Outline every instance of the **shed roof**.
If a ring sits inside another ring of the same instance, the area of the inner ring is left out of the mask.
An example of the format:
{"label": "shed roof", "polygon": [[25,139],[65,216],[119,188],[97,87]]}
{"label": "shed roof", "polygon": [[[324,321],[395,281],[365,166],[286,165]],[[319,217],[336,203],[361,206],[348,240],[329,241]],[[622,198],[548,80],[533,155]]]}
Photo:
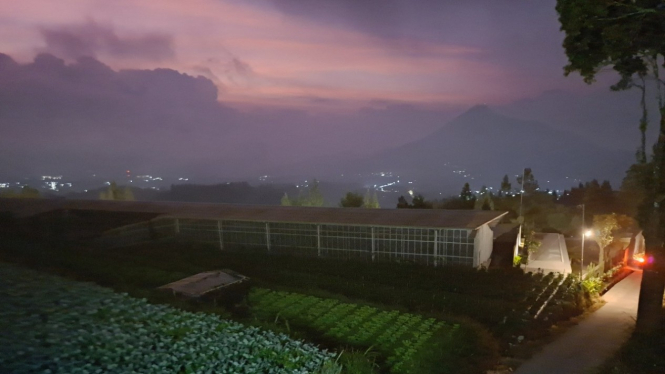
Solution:
{"label": "shed roof", "polygon": [[20,216],[28,216],[55,210],[98,210],[105,211],[154,213],[177,218],[233,220],[268,222],[282,222],[386,226],[475,229],[486,223],[494,224],[508,212],[475,210],[396,209],[329,208],[325,207],[296,207],[200,203],[123,201],[24,199],[0,199],[0,211],[11,211]]}

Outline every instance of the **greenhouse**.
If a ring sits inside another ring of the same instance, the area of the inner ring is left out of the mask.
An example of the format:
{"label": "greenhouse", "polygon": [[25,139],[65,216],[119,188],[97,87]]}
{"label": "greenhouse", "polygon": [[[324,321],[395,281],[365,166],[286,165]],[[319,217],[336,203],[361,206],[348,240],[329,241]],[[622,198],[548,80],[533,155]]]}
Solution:
{"label": "greenhouse", "polygon": [[166,238],[214,244],[222,250],[259,250],[278,253],[341,258],[359,258],[371,261],[392,261],[413,262],[437,266],[450,264],[455,265],[478,266],[487,264],[492,253],[493,239],[493,228],[507,212],[471,210],[326,208],[318,207],[293,207],[248,205],[151,202],[65,201],[57,209],[147,213],[154,213],[155,219],[124,226],[107,231],[100,240],[107,247],[120,246]]}

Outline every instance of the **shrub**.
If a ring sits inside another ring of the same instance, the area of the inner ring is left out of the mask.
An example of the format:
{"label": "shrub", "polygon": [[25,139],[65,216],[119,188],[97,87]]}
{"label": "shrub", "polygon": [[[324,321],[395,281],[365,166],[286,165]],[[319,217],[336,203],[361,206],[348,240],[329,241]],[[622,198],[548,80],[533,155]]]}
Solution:
{"label": "shrub", "polygon": [[603,287],[603,278],[596,276],[588,276],[582,281],[582,285],[587,292],[592,295],[596,295],[599,294]]}

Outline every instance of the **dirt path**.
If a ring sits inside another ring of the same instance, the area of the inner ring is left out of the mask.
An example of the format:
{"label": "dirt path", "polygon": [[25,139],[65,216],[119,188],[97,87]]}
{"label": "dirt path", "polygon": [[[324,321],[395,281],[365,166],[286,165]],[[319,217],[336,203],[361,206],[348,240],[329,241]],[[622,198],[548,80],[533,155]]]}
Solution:
{"label": "dirt path", "polygon": [[586,373],[600,365],[615,352],[619,349],[628,338],[634,327],[642,272],[636,271],[617,284],[603,296],[606,304],[544,348],[544,349],[518,368],[515,374],[563,374]]}

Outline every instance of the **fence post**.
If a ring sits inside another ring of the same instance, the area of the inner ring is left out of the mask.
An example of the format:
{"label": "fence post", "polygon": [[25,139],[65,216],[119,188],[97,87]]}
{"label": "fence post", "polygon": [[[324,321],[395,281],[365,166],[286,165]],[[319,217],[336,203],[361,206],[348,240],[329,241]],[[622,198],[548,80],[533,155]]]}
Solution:
{"label": "fence post", "polygon": [[180,233],[180,229],[179,220],[178,218],[175,218],[174,222],[175,226],[175,233],[176,235]]}
{"label": "fence post", "polygon": [[317,225],[317,256],[320,257],[321,257],[321,250],[320,225]]}
{"label": "fence post", "polygon": [[218,220],[217,222],[218,234],[220,249],[220,250],[224,250],[223,243],[223,234],[221,220]]}
{"label": "fence post", "polygon": [[374,261],[375,261],[375,229],[372,225],[371,230],[371,260]]}
{"label": "fence post", "polygon": [[270,239],[270,231],[269,224],[267,221],[265,224],[266,238],[266,242],[268,252],[269,251],[271,250]]}
{"label": "fence post", "polygon": [[438,230],[434,229],[434,265],[435,267],[438,266]]}

